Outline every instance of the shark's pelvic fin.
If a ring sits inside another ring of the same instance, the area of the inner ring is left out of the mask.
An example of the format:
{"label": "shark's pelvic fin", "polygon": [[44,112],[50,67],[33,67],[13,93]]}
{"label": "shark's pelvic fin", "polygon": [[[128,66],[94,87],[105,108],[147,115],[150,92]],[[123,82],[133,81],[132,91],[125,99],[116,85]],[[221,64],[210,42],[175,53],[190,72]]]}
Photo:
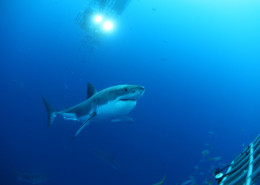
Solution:
{"label": "shark's pelvic fin", "polygon": [[115,119],[111,120],[111,122],[124,122],[133,123],[134,121],[131,117],[125,116],[123,117],[122,117]]}
{"label": "shark's pelvic fin", "polygon": [[48,114],[48,126],[50,126],[54,120],[54,119],[56,116],[55,109],[48,103],[44,97],[42,97],[42,99]]}
{"label": "shark's pelvic fin", "polygon": [[88,125],[88,123],[92,118],[96,116],[96,112],[95,111],[91,113],[89,117],[77,131],[72,138],[73,139],[81,132],[84,127]]}
{"label": "shark's pelvic fin", "polygon": [[95,87],[90,83],[88,83],[87,90],[87,99],[94,95],[97,91]]}

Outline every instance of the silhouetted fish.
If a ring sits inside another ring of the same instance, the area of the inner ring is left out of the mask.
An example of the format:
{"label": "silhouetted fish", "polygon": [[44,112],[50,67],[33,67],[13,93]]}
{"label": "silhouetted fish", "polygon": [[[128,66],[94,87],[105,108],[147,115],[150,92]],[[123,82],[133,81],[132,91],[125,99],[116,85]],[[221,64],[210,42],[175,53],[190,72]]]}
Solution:
{"label": "silhouetted fish", "polygon": [[162,180],[159,182],[152,185],[162,185],[163,184],[166,177],[165,175]]}
{"label": "silhouetted fish", "polygon": [[48,176],[46,174],[42,173],[38,173],[32,172],[33,173],[25,172],[14,172],[14,174],[17,178],[19,180],[23,182],[25,182],[29,184],[33,184],[36,185],[46,182],[48,180]]}
{"label": "silhouetted fish", "polygon": [[120,166],[118,164],[115,160],[114,156],[108,154],[100,150],[97,150],[97,149],[93,151],[95,154],[97,156],[103,161],[107,164],[114,169],[119,170],[120,170]]}

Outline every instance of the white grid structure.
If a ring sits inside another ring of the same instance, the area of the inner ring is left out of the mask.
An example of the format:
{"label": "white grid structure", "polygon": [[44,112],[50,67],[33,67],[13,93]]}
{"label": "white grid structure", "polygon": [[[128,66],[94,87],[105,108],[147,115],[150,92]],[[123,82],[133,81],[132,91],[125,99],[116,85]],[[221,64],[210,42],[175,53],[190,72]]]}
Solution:
{"label": "white grid structure", "polygon": [[249,145],[247,149],[246,149],[234,160],[233,160],[226,173],[221,179],[219,182],[220,185],[255,185],[260,184],[259,182],[257,183],[258,178],[260,175],[260,135],[258,135],[258,137]]}

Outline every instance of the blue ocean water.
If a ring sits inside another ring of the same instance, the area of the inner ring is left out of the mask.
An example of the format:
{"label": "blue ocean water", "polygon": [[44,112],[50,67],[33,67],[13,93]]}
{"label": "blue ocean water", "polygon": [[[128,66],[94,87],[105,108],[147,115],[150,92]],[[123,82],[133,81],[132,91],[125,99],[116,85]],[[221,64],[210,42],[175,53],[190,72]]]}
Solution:
{"label": "blue ocean water", "polygon": [[[101,42],[90,51],[83,32],[75,21],[76,16],[87,8],[87,1],[57,0],[1,0],[0,5],[0,13],[1,27],[0,31],[1,89],[0,162],[0,184],[7,185],[11,184],[24,185],[31,183],[35,173],[45,174],[36,177],[45,179],[39,184],[48,185],[58,184],[67,185],[150,185],[160,181],[166,176],[164,184],[180,184],[195,179],[197,185],[207,181],[214,182],[214,168],[226,166],[259,134],[260,111],[260,3],[255,0],[174,0],[131,0],[121,15],[116,16],[116,24],[113,32],[105,35]],[[132,124],[121,122],[113,123],[109,121],[93,122],[74,140],[70,139],[82,123],[57,118],[51,127],[47,128],[47,114],[41,99],[42,95],[58,110],[80,103],[86,98],[88,81],[99,90],[118,84],[135,84],[142,85],[147,89],[130,115],[136,121]],[[28,174],[29,182],[25,182],[25,174]]]}

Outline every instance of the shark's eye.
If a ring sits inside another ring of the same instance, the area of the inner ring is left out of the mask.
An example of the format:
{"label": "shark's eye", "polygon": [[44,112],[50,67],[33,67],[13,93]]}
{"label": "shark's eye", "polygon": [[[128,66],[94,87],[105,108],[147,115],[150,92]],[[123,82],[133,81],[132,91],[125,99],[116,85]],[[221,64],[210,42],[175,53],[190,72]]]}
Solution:
{"label": "shark's eye", "polygon": [[127,92],[127,88],[123,89],[126,91],[124,92]]}

